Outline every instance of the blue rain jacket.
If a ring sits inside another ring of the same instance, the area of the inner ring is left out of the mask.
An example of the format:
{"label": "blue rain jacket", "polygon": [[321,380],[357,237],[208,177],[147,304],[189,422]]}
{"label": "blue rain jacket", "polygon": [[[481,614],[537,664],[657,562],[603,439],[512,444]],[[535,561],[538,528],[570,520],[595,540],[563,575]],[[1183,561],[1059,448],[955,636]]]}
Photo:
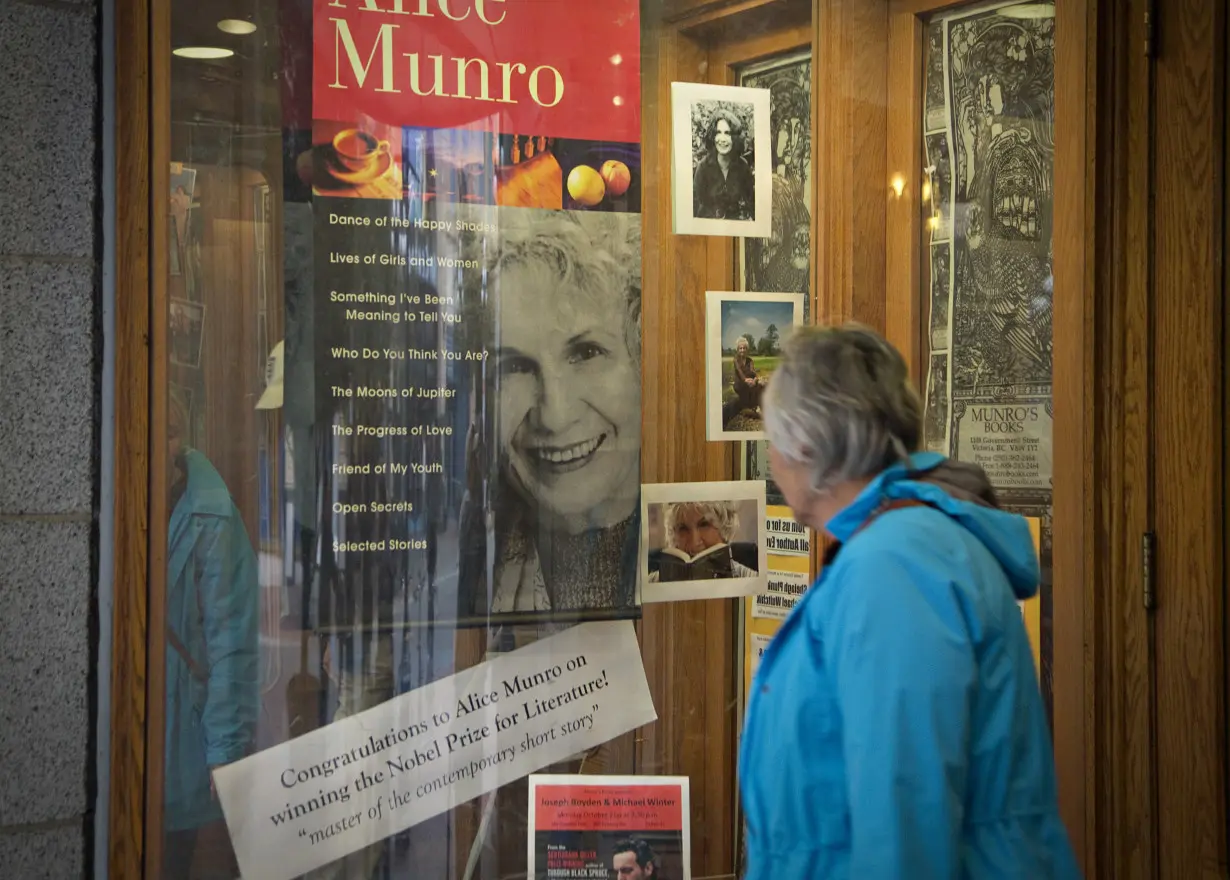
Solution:
{"label": "blue rain jacket", "polygon": [[207,682],[193,676],[187,663],[168,641],[166,648],[166,718],[164,819],[167,830],[188,830],[222,818],[222,812],[210,789],[210,769],[245,757],[253,743],[259,707],[258,656],[259,583],[255,554],[239,513],[220,475],[201,452],[187,448],[183,455],[187,473],[187,486],[171,514],[169,534],[166,625],[174,630],[200,669],[208,671]]}
{"label": "blue rain jacket", "polygon": [[[925,453],[880,475],[827,528],[844,547],[796,606],[765,652],[752,686],[740,752],[740,784],[747,825],[747,880],[1074,880],[1081,875],[1058,811],[1052,747],[1030,647],[1017,601],[1036,594],[1039,567],[1028,525],[1022,517],[979,504],[974,498],[989,487],[981,470]],[[883,502],[911,498],[930,504],[886,511],[858,531]]]}

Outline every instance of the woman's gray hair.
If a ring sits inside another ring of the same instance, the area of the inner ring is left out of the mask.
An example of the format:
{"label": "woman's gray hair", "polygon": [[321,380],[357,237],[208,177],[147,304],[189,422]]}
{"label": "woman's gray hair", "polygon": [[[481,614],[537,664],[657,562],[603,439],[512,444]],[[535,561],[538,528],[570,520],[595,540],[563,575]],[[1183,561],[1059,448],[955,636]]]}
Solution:
{"label": "woman's gray hair", "polygon": [[562,287],[569,288],[575,295],[595,299],[618,296],[624,319],[625,340],[630,354],[639,363],[641,347],[641,238],[640,215],[620,212],[582,212],[519,208],[498,208],[494,216],[496,232],[488,237],[480,258],[489,282],[505,270],[520,266],[544,268],[558,278]]}
{"label": "woman's gray hair", "polygon": [[665,530],[667,546],[674,546],[673,536],[678,515],[683,511],[692,510],[699,512],[701,517],[707,519],[718,531],[724,542],[729,543],[739,528],[740,521],[737,507],[734,503],[725,501],[686,501],[667,503],[665,514]]}
{"label": "woman's gray hair", "polygon": [[904,357],[879,334],[855,323],[839,328],[798,327],[785,343],[779,365],[773,373],[765,397],[764,420],[767,439],[785,458],[808,467],[813,488],[822,491],[850,480],[869,478],[904,460],[920,446],[922,430],[922,403],[911,382]]}

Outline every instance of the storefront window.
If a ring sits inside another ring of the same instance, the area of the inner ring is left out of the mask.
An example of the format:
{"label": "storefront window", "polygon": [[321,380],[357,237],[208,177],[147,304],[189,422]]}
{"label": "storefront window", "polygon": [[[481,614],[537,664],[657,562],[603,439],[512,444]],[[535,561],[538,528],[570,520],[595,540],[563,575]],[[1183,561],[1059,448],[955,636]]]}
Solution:
{"label": "storefront window", "polygon": [[[162,795],[149,844],[157,877],[464,878],[534,876],[648,875],[647,860],[668,877],[735,875],[740,843],[734,758],[745,679],[774,627],[813,574],[811,541],[795,532],[763,469],[763,444],[736,439],[760,433],[757,397],[790,325],[814,320],[813,29],[808,2],[720,12],[703,4],[492,0],[255,0],[226,7],[170,2],[169,179],[165,292],[167,429],[167,572],[159,584],[167,616],[150,627],[165,640],[165,685],[150,703]],[[715,310],[717,391],[708,404],[726,438],[706,437],[706,292],[731,292],[732,308]],[[562,786],[576,797],[630,802],[607,826],[549,809]],[[723,483],[753,485],[713,497],[674,497],[643,509],[641,485]],[[734,583],[672,601],[667,564]],[[671,83],[701,87],[672,101]],[[781,541],[766,559],[766,531]]]}

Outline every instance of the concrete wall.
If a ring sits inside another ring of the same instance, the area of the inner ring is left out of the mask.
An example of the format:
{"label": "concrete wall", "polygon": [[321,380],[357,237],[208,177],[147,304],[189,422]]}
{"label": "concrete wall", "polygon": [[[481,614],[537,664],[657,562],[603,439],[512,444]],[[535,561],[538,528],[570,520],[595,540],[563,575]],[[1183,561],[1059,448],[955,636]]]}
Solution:
{"label": "concrete wall", "polygon": [[0,0],[0,205],[0,562],[0,816],[0,876],[9,880],[82,878],[92,862],[93,812],[96,618],[100,332],[99,210],[98,13],[94,0]]}

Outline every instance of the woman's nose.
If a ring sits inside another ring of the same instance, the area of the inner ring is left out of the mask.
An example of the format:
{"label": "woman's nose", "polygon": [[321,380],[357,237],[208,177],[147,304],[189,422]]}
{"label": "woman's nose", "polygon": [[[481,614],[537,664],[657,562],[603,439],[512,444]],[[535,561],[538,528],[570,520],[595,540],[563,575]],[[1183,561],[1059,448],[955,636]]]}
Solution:
{"label": "woman's nose", "polygon": [[538,427],[545,432],[558,433],[568,427],[576,419],[575,394],[575,382],[564,371],[547,369],[542,372],[540,392],[536,411]]}

